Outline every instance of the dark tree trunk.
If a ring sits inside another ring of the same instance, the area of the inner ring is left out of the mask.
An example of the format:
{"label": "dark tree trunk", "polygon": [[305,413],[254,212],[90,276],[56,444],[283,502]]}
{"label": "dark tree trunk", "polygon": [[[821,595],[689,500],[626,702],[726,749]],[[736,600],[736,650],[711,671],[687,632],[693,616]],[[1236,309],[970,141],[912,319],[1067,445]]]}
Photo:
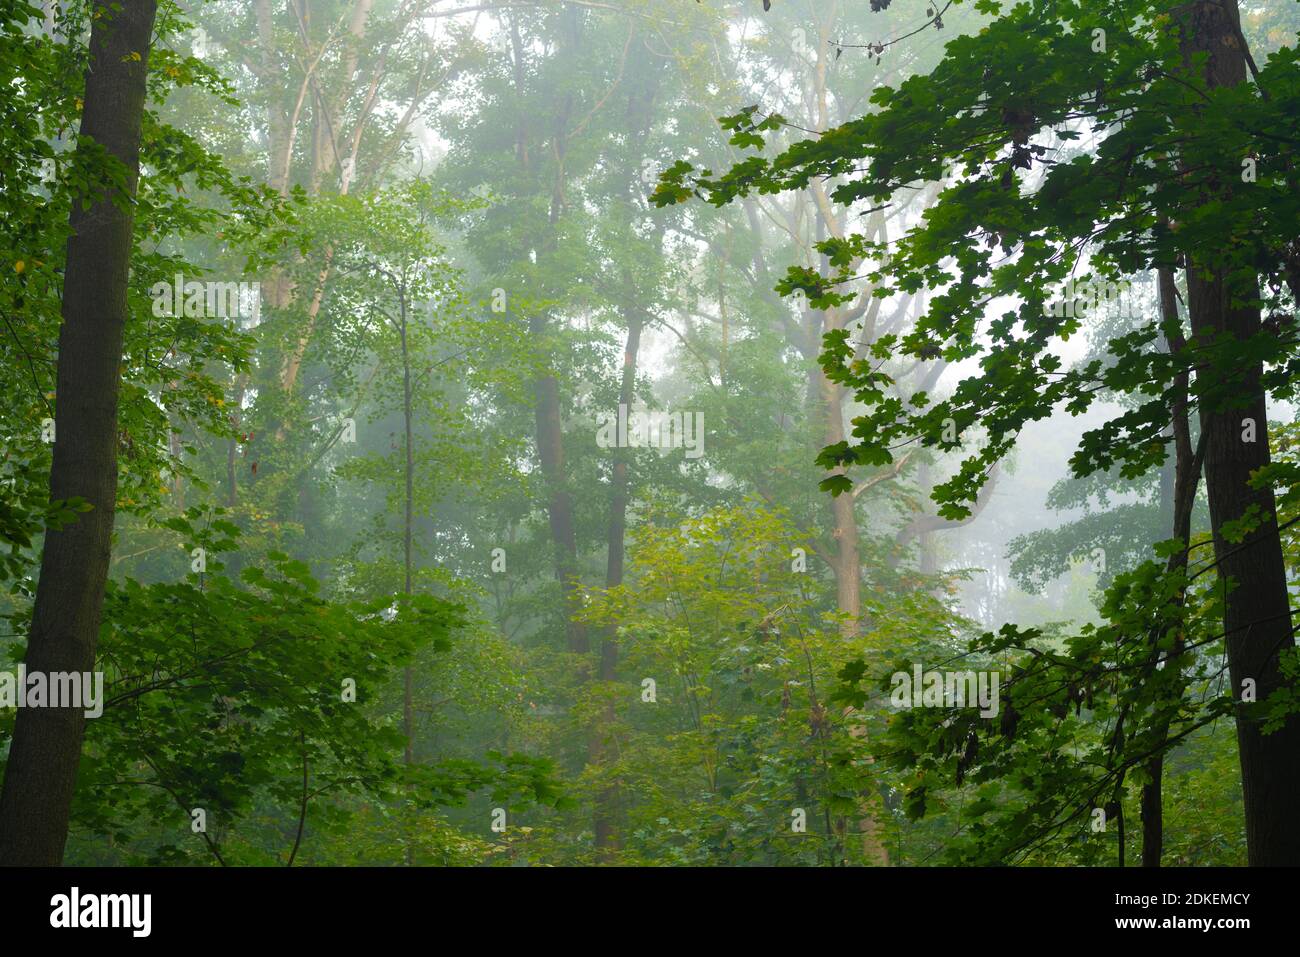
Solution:
{"label": "dark tree trunk", "polygon": [[[53,501],[81,497],[92,507],[71,524],[46,535],[26,659],[29,672],[92,672],[110,556],[117,478],[117,414],[133,225],[132,201],[136,191],[150,45],[157,0],[95,0],[80,133],[125,166],[124,194],[97,201],[87,211],[74,201],[65,270],[57,374],[56,428],[50,486]],[[0,865],[57,865],[62,861],[85,727],[82,708],[19,709],[0,801]]]}
{"label": "dark tree trunk", "polygon": [[[537,452],[546,489],[548,517],[552,538],[555,572],[561,593],[567,651],[585,656],[590,649],[586,626],[576,618],[580,608],[576,533],[573,506],[565,472],[562,416],[558,378],[547,370],[538,375],[534,383]],[[557,166],[551,192],[547,229],[539,246],[531,249],[539,270],[557,243],[556,230],[564,209],[565,162],[572,95],[567,95],[554,127],[552,147]],[[518,107],[516,130],[516,158],[525,174],[531,171],[524,83],[524,46],[517,20],[511,19],[513,78]],[[548,313],[542,309],[529,317],[529,331],[538,354],[550,357],[550,326]],[[563,15],[568,34],[563,44],[568,48],[575,48],[579,22],[577,8],[566,8]],[[585,663],[579,667],[579,682],[590,676]]]}
{"label": "dark tree trunk", "polygon": [[[1269,443],[1261,364],[1254,360],[1204,372],[1199,413],[1205,444],[1205,471],[1218,573],[1229,586],[1225,611],[1226,645],[1232,691],[1240,703],[1244,681],[1251,679],[1259,701],[1287,683],[1280,671],[1280,654],[1294,647],[1289,596],[1272,489],[1250,487],[1251,474],[1269,463]],[[1300,718],[1293,716],[1279,730],[1265,735],[1258,721],[1239,707],[1237,726],[1249,864],[1254,865],[1300,865],[1300,816],[1294,812],[1300,790]],[[1192,335],[1205,344],[1220,336],[1239,341],[1253,337],[1260,329],[1260,311],[1250,304],[1259,297],[1253,281],[1243,282],[1224,264],[1201,256],[1188,263],[1187,275]],[[1236,2],[1200,0],[1177,8],[1186,56],[1208,54],[1203,80],[1212,88],[1245,83],[1246,70]],[[1259,525],[1241,542],[1229,542],[1222,533],[1226,523],[1241,519],[1250,509],[1258,509]],[[1243,421],[1254,419],[1255,441],[1243,439]]]}
{"label": "dark tree trunk", "polygon": [[[537,441],[538,452],[547,489],[548,514],[554,549],[556,574],[562,594],[567,649],[571,652],[585,655],[590,648],[585,624],[577,619],[580,603],[578,584],[577,546],[573,507],[564,467],[563,435],[558,382],[556,376],[547,374],[539,378],[535,384]],[[546,321],[544,314],[533,318],[531,326],[534,337],[540,342],[545,337]]]}
{"label": "dark tree trunk", "polygon": [[[1259,385],[1259,364],[1247,375],[1245,394],[1252,397],[1244,407],[1215,409],[1201,405],[1200,420],[1206,443],[1205,472],[1218,574],[1230,586],[1225,607],[1225,632],[1232,692],[1240,700],[1246,679],[1254,680],[1256,699],[1262,700],[1285,683],[1280,667],[1279,653],[1294,647],[1289,598],[1272,488],[1253,489],[1249,484],[1253,473],[1269,463],[1265,397]],[[1295,801],[1300,792],[1300,721],[1293,715],[1279,731],[1264,735],[1257,720],[1239,711],[1237,723],[1249,860],[1252,865],[1300,864],[1300,817],[1295,812]],[[1254,309],[1230,307],[1222,274],[1206,282],[1189,269],[1188,280],[1193,332],[1199,339],[1226,330],[1241,340],[1258,331],[1259,315]],[[1242,518],[1252,507],[1257,509],[1262,523],[1240,543],[1228,541],[1222,533],[1226,524]],[[1255,420],[1255,442],[1243,442],[1244,419]]]}
{"label": "dark tree trunk", "polygon": [[[564,462],[563,429],[558,377],[549,372],[539,376],[535,383],[537,440],[538,452],[548,496],[548,514],[554,548],[556,575],[561,590],[567,648],[572,653],[585,656],[590,649],[586,625],[577,618],[582,606],[579,589],[576,532],[573,505]],[[557,167],[551,193],[547,232],[535,253],[538,266],[556,249],[558,225],[565,209],[564,192],[569,125],[574,96],[568,94],[554,126],[552,145]],[[577,8],[569,7],[562,13],[565,29],[561,45],[571,51],[579,45],[580,16]],[[549,355],[549,319],[546,311],[540,311],[530,319],[530,331],[539,350]],[[591,676],[585,661],[579,668],[578,680],[585,681]],[[516,39],[516,65],[523,61]]]}

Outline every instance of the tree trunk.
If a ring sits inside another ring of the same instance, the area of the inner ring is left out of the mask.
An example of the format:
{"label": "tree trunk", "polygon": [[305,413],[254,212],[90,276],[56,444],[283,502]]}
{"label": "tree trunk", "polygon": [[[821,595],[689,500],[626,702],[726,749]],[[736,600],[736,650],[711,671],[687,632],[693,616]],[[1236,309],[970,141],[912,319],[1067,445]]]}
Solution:
{"label": "tree trunk", "polygon": [[[1266,399],[1258,360],[1235,364],[1232,377],[1235,406],[1226,398],[1212,403],[1203,397],[1198,410],[1205,443],[1205,471],[1218,573],[1228,588],[1225,612],[1226,647],[1233,695],[1240,701],[1244,682],[1252,680],[1259,701],[1287,683],[1280,670],[1279,654],[1294,648],[1289,597],[1272,489],[1251,489],[1251,474],[1269,463]],[[1264,735],[1258,721],[1243,710],[1238,711],[1237,728],[1249,863],[1253,865],[1300,865],[1300,817],[1293,806],[1300,791],[1300,719],[1292,715],[1278,731]],[[1220,263],[1193,258],[1187,269],[1189,310],[1193,337],[1205,344],[1222,335],[1240,342],[1260,331],[1260,311],[1250,304],[1258,299],[1253,278],[1244,283]],[[1204,79],[1211,88],[1243,84],[1246,74],[1236,2],[1200,0],[1178,8],[1185,56],[1208,53]],[[1257,509],[1260,523],[1242,542],[1229,542],[1223,535],[1225,524],[1242,518],[1250,509]],[[1243,440],[1243,421],[1254,419],[1255,442]],[[1203,373],[1218,388],[1225,369]]]}
{"label": "tree trunk", "polygon": [[[117,415],[133,226],[133,201],[137,185],[147,69],[157,0],[95,0],[80,134],[122,163],[126,171],[122,194],[98,200],[87,210],[74,200],[65,269],[57,373],[57,410],[50,488],[51,500],[84,499],[92,508],[60,531],[47,531],[26,657],[29,672],[93,672],[110,553],[117,481]],[[82,707],[18,710],[0,802],[0,865],[59,865],[63,856],[85,726]]]}
{"label": "tree trunk", "polygon": [[[629,471],[627,450],[617,446],[613,452],[606,588],[614,588],[622,584],[624,575],[626,516],[629,499]],[[597,794],[594,823],[595,841],[598,853],[617,850],[621,844],[617,827],[619,792],[617,787],[611,786]],[[643,320],[639,311],[631,310],[628,317],[628,328],[619,398],[620,405],[630,409],[634,398],[635,378]],[[599,677],[601,682],[609,683],[616,679],[618,648],[614,630],[611,626],[603,633],[600,651]],[[596,728],[591,757],[593,763],[604,764],[608,756],[609,743],[601,728]],[[613,725],[615,717],[613,705],[609,703],[604,710],[602,723],[607,730]]]}
{"label": "tree trunk", "polygon": [[[1174,453],[1161,475],[1161,513],[1169,518],[1171,536],[1183,542],[1184,549],[1168,558],[1167,570],[1171,572],[1186,569],[1191,532],[1191,521],[1202,465],[1200,452],[1194,452],[1190,438],[1188,376],[1185,372],[1177,376],[1171,419]],[[1164,750],[1154,755],[1146,764],[1148,782],[1142,788],[1140,811],[1142,827],[1142,867],[1160,867],[1163,847],[1163,801],[1162,786]],[[1173,268],[1163,267],[1158,270],[1158,284],[1162,318],[1166,325],[1180,321]],[[1176,663],[1185,648],[1181,632],[1166,659],[1166,667],[1179,667]],[[1169,353],[1177,356],[1186,346],[1181,331],[1165,339]],[[1185,686],[1179,674],[1169,706],[1181,700]],[[1158,738],[1163,741],[1168,737],[1169,716],[1162,717]],[[1181,592],[1175,600],[1181,607],[1184,597]]]}
{"label": "tree trunk", "polygon": [[[572,498],[568,489],[564,467],[563,435],[558,380],[553,374],[540,376],[535,385],[537,445],[548,496],[547,505],[555,557],[556,577],[560,585],[564,612],[566,643],[569,652],[584,654],[590,649],[585,624],[576,619],[579,609],[577,547]],[[546,317],[540,314],[530,321],[530,327],[535,339],[540,342],[546,334]]]}
{"label": "tree trunk", "polygon": [[[832,536],[836,543],[834,571],[837,589],[837,610],[844,617],[840,626],[843,636],[850,638],[859,634],[861,613],[860,586],[861,579],[858,531],[855,510],[855,498],[850,492],[831,497]],[[842,403],[843,387],[829,381],[820,370],[818,374],[822,394],[825,417],[825,446],[837,445],[845,440]],[[846,469],[838,468],[830,474],[843,474]]]}
{"label": "tree trunk", "polygon": [[[577,619],[581,604],[579,592],[576,532],[572,501],[564,465],[563,431],[558,378],[547,371],[535,380],[537,448],[548,497],[548,514],[553,543],[556,574],[561,590],[567,648],[572,653],[585,656],[590,649],[586,625]],[[564,208],[563,198],[568,131],[574,97],[567,95],[555,123],[552,144],[556,167],[548,217],[548,229],[539,247],[534,249],[536,266],[541,269],[546,256],[556,248],[557,227]],[[529,321],[530,332],[538,351],[549,354],[549,324],[547,311],[535,312]],[[517,26],[512,21],[516,91],[521,96],[523,50]],[[578,15],[576,8],[566,8],[563,14],[571,35],[563,45],[570,50],[577,47]],[[578,677],[582,683],[589,677],[589,669],[581,664]],[[521,111],[519,141],[526,142]],[[526,165],[527,148],[520,152],[521,165]]]}
{"label": "tree trunk", "polygon": [[[404,594],[409,597],[413,592],[413,504],[414,482],[413,429],[413,402],[410,359],[409,354],[406,289],[404,284],[399,284],[400,339],[403,373],[404,469],[403,563],[404,575]],[[409,768],[414,764],[415,756],[414,747],[413,670],[409,664],[403,674],[403,727],[405,736],[404,765]],[[407,866],[414,866],[414,846],[408,841],[406,856]]]}

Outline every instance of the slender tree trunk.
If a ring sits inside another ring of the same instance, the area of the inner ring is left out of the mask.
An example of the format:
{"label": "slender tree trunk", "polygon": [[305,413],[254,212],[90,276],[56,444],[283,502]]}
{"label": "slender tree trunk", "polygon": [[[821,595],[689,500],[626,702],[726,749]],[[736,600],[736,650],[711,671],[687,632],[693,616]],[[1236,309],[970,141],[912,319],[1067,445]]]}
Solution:
{"label": "slender tree trunk", "polygon": [[[247,449],[248,438],[232,437],[227,444],[226,480],[227,484],[226,495],[226,506],[232,509],[237,506],[239,498],[239,489],[237,473],[238,461],[238,446],[243,443]],[[235,378],[232,401],[233,410],[229,420],[232,428],[243,429],[243,407],[249,378],[247,374],[241,374]]]}
{"label": "slender tree trunk", "polygon": [[[1288,683],[1280,670],[1280,655],[1295,647],[1289,596],[1272,489],[1250,487],[1251,475],[1269,462],[1266,396],[1261,384],[1262,365],[1253,360],[1234,364],[1230,398],[1218,393],[1219,381],[1202,383],[1199,413],[1205,444],[1205,472],[1218,572],[1228,590],[1225,608],[1226,645],[1232,692],[1240,703],[1245,682],[1252,681],[1259,701]],[[1258,720],[1239,707],[1237,725],[1249,863],[1253,865],[1300,865],[1300,818],[1294,805],[1300,792],[1300,719],[1292,715],[1279,730],[1265,735]],[[1259,296],[1253,279],[1243,282],[1223,264],[1197,257],[1187,264],[1188,300],[1192,333],[1198,343],[1208,343],[1221,336],[1241,342],[1260,332],[1260,313],[1252,304]],[[1177,8],[1185,55],[1209,54],[1203,79],[1211,88],[1245,83],[1246,71],[1236,0],[1200,0]],[[1241,542],[1230,541],[1222,534],[1227,523],[1238,520],[1255,509],[1261,523]],[[1246,420],[1254,420],[1254,441],[1247,441],[1244,433]],[[1223,376],[1228,370],[1205,372],[1206,378]]]}
{"label": "slender tree trunk", "polygon": [[[403,567],[404,571],[404,594],[410,596],[413,592],[413,507],[414,475],[412,389],[408,337],[406,290],[404,285],[399,285],[400,339],[403,373],[404,465]],[[404,669],[403,684],[403,726],[405,737],[404,763],[409,769],[414,763],[413,669],[409,665]],[[414,848],[408,840],[406,855],[407,866],[414,866]]]}
{"label": "slender tree trunk", "polygon": [[[1185,549],[1169,557],[1166,570],[1173,572],[1186,569],[1188,557],[1186,546],[1190,543],[1192,514],[1202,466],[1201,457],[1193,449],[1190,437],[1188,375],[1184,372],[1177,377],[1171,419],[1174,450],[1170,468],[1163,468],[1161,478],[1161,512],[1169,517],[1171,537],[1181,541]],[[1163,848],[1163,780],[1164,752],[1160,751],[1146,763],[1148,782],[1143,785],[1140,806],[1142,829],[1142,867],[1160,867]],[[1168,325],[1179,322],[1174,272],[1169,266],[1158,269],[1159,296],[1163,321]],[[1181,630],[1166,658],[1165,668],[1177,668],[1180,672],[1173,680],[1167,707],[1174,708],[1182,699],[1185,686],[1178,661],[1185,649]],[[1182,333],[1166,337],[1167,350],[1174,356],[1186,348]],[[1167,739],[1170,718],[1168,714],[1161,719],[1157,736],[1162,741]],[[1181,593],[1174,599],[1180,608],[1185,596]]]}
{"label": "slender tree trunk", "polygon": [[[831,497],[832,535],[836,543],[835,572],[837,591],[837,609],[844,618],[841,623],[841,632],[846,638],[856,636],[860,629],[861,603],[860,594],[861,564],[854,496],[850,492]],[[819,373],[825,418],[825,446],[832,446],[844,441],[845,435],[842,404],[843,390],[838,384],[829,381],[823,373]],[[830,474],[842,474],[845,470],[840,468]]]}
{"label": "slender tree trunk", "polygon": [[[46,533],[26,660],[29,672],[92,672],[110,555],[117,480],[117,415],[133,226],[133,200],[137,185],[146,79],[157,0],[95,0],[80,134],[126,167],[123,194],[102,199],[85,209],[74,200],[65,270],[57,374],[56,431],[50,482],[51,500],[82,498],[92,507],[66,528]],[[85,727],[82,708],[20,709],[17,715],[0,802],[0,865],[57,865],[62,861]]]}
{"label": "slender tree trunk", "polygon": [[[843,617],[839,627],[845,639],[855,638],[861,631],[861,562],[855,500],[853,493],[844,493],[830,498],[831,533],[835,543],[832,566],[836,582],[836,609]],[[875,783],[872,779],[859,795],[857,824],[864,859],[876,866],[889,866],[889,855],[876,811],[877,793]],[[841,386],[830,381],[819,366],[814,373],[815,383],[813,394],[819,399],[824,420],[824,446],[836,445],[845,439],[843,404],[845,395]],[[839,233],[827,205],[819,205],[818,237],[826,230]],[[854,721],[854,709],[846,708],[843,714],[853,737],[864,741],[867,735],[865,725]],[[825,315],[825,332],[838,328],[844,319],[839,309],[833,309]],[[823,258],[823,269],[829,270],[829,264]],[[831,474],[844,474],[845,470],[841,468]]]}
{"label": "slender tree trunk", "polygon": [[260,80],[267,88],[268,169],[267,174],[268,184],[282,195],[287,195],[292,146],[290,114],[283,108],[283,102],[278,95],[281,91],[278,87],[273,89],[269,80],[279,72],[275,54],[276,42],[271,0],[254,0],[254,14],[257,27],[259,60],[262,73]]}
{"label": "slender tree trunk", "polygon": [[[404,499],[403,544],[404,595],[410,596],[413,592],[413,501],[414,479],[412,388],[409,354],[406,292],[403,287],[399,292],[400,300],[400,343],[403,371],[404,463]],[[405,759],[407,765],[413,764],[412,668],[407,667],[405,673],[404,710],[404,727],[407,739]]]}
{"label": "slender tree trunk", "polygon": [[[626,519],[629,500],[629,473],[628,450],[617,446],[613,452],[606,588],[614,588],[622,584],[624,575]],[[617,850],[621,844],[618,832],[619,790],[615,785],[602,790],[597,796],[594,821],[595,843],[599,853]],[[620,405],[630,408],[634,399],[635,380],[643,319],[639,311],[629,310],[628,328],[619,398]],[[616,680],[618,648],[614,627],[610,627],[603,633],[600,651],[599,679],[607,684]],[[608,731],[597,728],[594,737],[591,757],[592,763],[605,764],[609,755]],[[612,728],[616,715],[611,702],[605,706],[602,717],[604,729]]]}
{"label": "slender tree trunk", "polygon": [[[629,465],[627,448],[614,448],[611,484],[611,503],[606,582],[606,588],[621,586],[624,576],[626,516],[629,500]],[[642,315],[634,312],[629,316],[619,403],[630,408],[634,400],[635,378],[643,322]],[[608,639],[602,647],[600,675],[603,680],[613,680],[617,657],[617,643]]]}
{"label": "slender tree trunk", "polygon": [[[861,564],[855,498],[850,492],[831,497],[830,504],[831,533],[835,543],[832,567],[836,582],[836,607],[841,616],[840,633],[847,639],[855,638],[861,631]],[[845,439],[843,403],[846,396],[841,386],[830,381],[819,364],[811,375],[809,400],[820,402],[824,425],[824,446],[836,445]],[[878,866],[888,866],[889,858],[875,810],[877,790],[873,779],[859,793],[858,827],[864,859]],[[828,29],[836,16],[836,4],[820,24],[819,52],[814,81],[818,130],[827,130],[830,126],[826,82]],[[823,183],[812,186],[808,193],[813,201],[816,237],[819,242],[829,234],[837,238],[843,236],[843,225],[827,198]],[[823,326],[806,323],[808,342],[816,355],[820,350],[820,339],[826,333],[843,327],[846,320],[843,311],[837,307],[825,313]],[[853,720],[853,709],[847,708],[843,713],[853,737],[866,740],[866,726]],[[821,267],[824,275],[831,270],[828,258],[821,256]],[[844,474],[846,470],[838,467],[832,474]],[[828,837],[831,831],[828,819]]]}

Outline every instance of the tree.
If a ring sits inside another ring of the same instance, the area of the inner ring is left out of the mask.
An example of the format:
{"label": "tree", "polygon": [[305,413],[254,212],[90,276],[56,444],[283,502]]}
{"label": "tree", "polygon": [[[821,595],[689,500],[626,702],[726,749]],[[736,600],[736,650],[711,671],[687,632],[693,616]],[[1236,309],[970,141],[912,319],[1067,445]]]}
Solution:
{"label": "tree", "polygon": [[[93,672],[109,560],[117,489],[118,402],[137,181],[150,47],[157,7],[155,0],[94,1],[81,128],[76,155],[87,185],[73,208],[63,288],[63,323],[59,342],[54,454],[50,477],[51,500],[82,499],[90,508],[77,521],[46,535],[26,662],[32,672]],[[85,726],[82,707],[26,709],[17,718],[0,800],[0,864],[57,865],[62,859]]]}

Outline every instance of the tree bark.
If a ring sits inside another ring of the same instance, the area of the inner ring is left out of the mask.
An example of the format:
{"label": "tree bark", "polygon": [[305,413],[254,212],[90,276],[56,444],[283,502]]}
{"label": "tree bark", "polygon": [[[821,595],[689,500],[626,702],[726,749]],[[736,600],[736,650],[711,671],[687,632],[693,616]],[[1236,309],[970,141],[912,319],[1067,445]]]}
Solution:
{"label": "tree bark", "polygon": [[[837,610],[843,617],[840,627],[845,638],[855,637],[860,631],[861,603],[860,593],[861,577],[858,529],[855,511],[855,497],[849,493],[832,496],[830,503],[832,535],[836,544],[834,571],[837,589]],[[822,394],[825,419],[824,447],[836,445],[845,440],[842,387],[832,382],[819,369],[818,376]],[[844,474],[845,469],[838,468],[830,474]]]}
{"label": "tree bark", "polygon": [[[1287,683],[1280,669],[1280,654],[1294,647],[1291,610],[1272,488],[1251,488],[1251,474],[1269,463],[1266,397],[1261,384],[1262,367],[1258,361],[1237,362],[1231,371],[1233,397],[1208,401],[1204,394],[1220,388],[1224,368],[1203,373],[1217,380],[1202,387],[1199,415],[1205,442],[1205,472],[1218,574],[1228,590],[1225,608],[1225,637],[1232,691],[1238,702],[1237,729],[1249,864],[1254,865],[1300,865],[1300,816],[1295,813],[1296,796],[1300,794],[1300,719],[1292,715],[1278,731],[1264,735],[1259,722],[1240,705],[1244,681],[1252,679],[1260,702]],[[1226,265],[1195,253],[1187,266],[1188,300],[1192,333],[1198,343],[1207,345],[1222,336],[1231,342],[1249,339],[1260,331],[1255,280],[1241,281]],[[1236,0],[1199,0],[1177,8],[1185,57],[1208,53],[1203,80],[1211,88],[1237,85],[1247,81]],[[1242,518],[1250,509],[1258,509],[1259,525],[1241,542],[1229,542],[1222,533],[1226,524]],[[1243,440],[1243,421],[1255,420],[1255,442]]]}
{"label": "tree bark", "polygon": [[[577,546],[572,497],[568,489],[564,465],[563,435],[558,380],[554,375],[546,374],[535,382],[537,445],[544,479],[547,489],[547,508],[554,549],[556,577],[561,589],[564,613],[566,644],[569,651],[578,654],[586,654],[589,650],[589,643],[585,624],[577,619],[579,608]],[[538,315],[529,322],[533,336],[540,343],[545,336],[547,323],[544,315]]]}
{"label": "tree bark", "polygon": [[[57,375],[56,431],[50,480],[51,500],[83,498],[91,507],[70,525],[47,533],[25,662],[31,672],[93,672],[110,554],[117,482],[117,416],[132,239],[146,79],[157,0],[95,0],[80,134],[125,167],[120,193],[96,200],[88,209],[74,201],[65,267]],[[57,865],[62,861],[85,727],[82,707],[18,710],[0,802],[0,865]]]}

